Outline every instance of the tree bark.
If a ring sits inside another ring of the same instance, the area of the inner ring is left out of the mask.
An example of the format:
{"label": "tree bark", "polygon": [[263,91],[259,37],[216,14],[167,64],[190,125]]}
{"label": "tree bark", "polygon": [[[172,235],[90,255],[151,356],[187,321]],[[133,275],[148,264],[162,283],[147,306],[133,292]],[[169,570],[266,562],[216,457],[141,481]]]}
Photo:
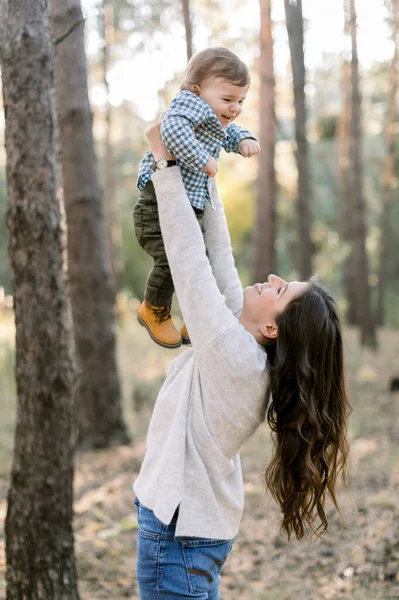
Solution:
{"label": "tree bark", "polygon": [[395,129],[397,118],[397,100],[398,80],[399,58],[399,0],[392,0],[393,26],[392,36],[394,44],[394,52],[390,69],[390,86],[388,104],[386,130],[386,150],[383,173],[383,201],[380,230],[380,250],[378,276],[377,320],[379,325],[384,325],[385,321],[385,292],[389,282],[388,265],[391,236],[391,205],[394,186],[395,142]]}
{"label": "tree bark", "polygon": [[[108,251],[101,193],[99,186],[92,128],[92,115],[89,104],[87,80],[87,69],[84,45],[83,23],[57,46],[56,57],[56,86],[59,112],[65,201],[68,230],[68,254],[70,293],[79,372],[78,390],[79,442],[83,449],[129,443],[129,439],[122,416],[120,389],[116,361],[113,302],[114,298],[111,267]],[[82,20],[81,0],[50,0],[54,38],[59,38],[77,22]]]}
{"label": "tree bark", "polygon": [[186,39],[186,43],[187,61],[189,61],[193,53],[192,27],[191,15],[190,10],[190,0],[182,0],[182,6],[184,23],[185,29]]}
{"label": "tree bark", "polygon": [[297,203],[298,237],[297,268],[302,279],[308,279],[312,274],[312,257],[311,224],[312,220],[311,209],[311,189],[309,171],[308,146],[306,131],[305,73],[304,50],[304,30],[302,8],[302,0],[285,0],[285,9],[289,43],[291,60],[294,96],[296,136],[296,156],[298,171],[298,192]]}
{"label": "tree bark", "polygon": [[350,263],[352,269],[351,278],[355,283],[354,287],[356,306],[356,321],[359,325],[361,333],[361,341],[363,345],[376,346],[376,340],[374,316],[371,307],[371,296],[368,278],[368,259],[366,249],[366,238],[365,205],[363,194],[363,180],[361,146],[361,97],[359,81],[359,67],[357,49],[356,13],[355,0],[349,0],[349,9],[346,13],[350,19],[349,27],[351,39],[352,58],[351,63],[351,112],[349,149],[350,153],[350,192],[349,201],[352,201],[352,210],[351,235],[353,259]]}
{"label": "tree bark", "polygon": [[106,92],[106,126],[105,145],[103,169],[104,177],[104,201],[106,217],[107,236],[111,261],[114,299],[120,289],[123,272],[123,265],[121,257],[121,242],[122,238],[121,229],[118,220],[118,214],[116,202],[115,177],[115,162],[112,141],[112,106],[110,100],[110,87],[108,77],[111,53],[114,42],[114,23],[113,4],[108,0],[103,0],[102,23],[104,44],[103,51],[103,79]]}
{"label": "tree bark", "polygon": [[275,241],[276,235],[276,201],[275,158],[276,130],[275,103],[275,84],[273,54],[273,45],[271,11],[272,0],[260,0],[261,21],[260,32],[260,39],[261,47],[259,68],[260,76],[260,132],[259,139],[261,147],[261,153],[259,157],[258,184],[255,230],[255,262],[254,275],[255,281],[261,282],[266,281],[269,274],[276,271]]}
{"label": "tree bark", "polygon": [[54,54],[47,0],[32,0],[16,1],[0,0],[0,54],[6,122],[8,205],[7,220],[15,306],[16,340],[17,422],[6,522],[7,600],[78,600],[72,524],[73,484],[73,457],[75,442],[73,387],[75,377],[69,307],[66,294],[65,227],[58,177],[59,173],[54,81]]}
{"label": "tree bark", "polygon": [[[351,65],[344,54],[342,68],[341,84],[342,90],[342,106],[338,128],[338,172],[339,194],[340,224],[340,235],[343,242],[350,248],[351,244],[350,225],[353,219],[351,214],[352,204],[350,198],[350,166],[349,139],[351,115]],[[353,263],[353,255],[351,251],[350,254],[344,259],[343,268],[343,284],[348,305],[346,313],[346,319],[349,324],[356,325],[356,303],[354,287],[355,283],[352,277],[353,269],[351,262]]]}

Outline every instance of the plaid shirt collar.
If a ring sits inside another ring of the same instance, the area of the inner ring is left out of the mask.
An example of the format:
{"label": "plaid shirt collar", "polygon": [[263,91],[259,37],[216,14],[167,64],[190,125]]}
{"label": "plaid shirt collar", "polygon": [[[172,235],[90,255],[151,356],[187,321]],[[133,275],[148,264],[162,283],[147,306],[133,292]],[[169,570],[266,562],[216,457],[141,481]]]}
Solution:
{"label": "plaid shirt collar", "polygon": [[184,90],[179,93],[175,100],[182,99],[190,109],[190,119],[194,125],[194,129],[196,129],[202,125],[206,120],[212,120],[214,128],[213,133],[214,137],[223,141],[224,141],[227,136],[226,132],[212,108],[201,98],[190,91]]}

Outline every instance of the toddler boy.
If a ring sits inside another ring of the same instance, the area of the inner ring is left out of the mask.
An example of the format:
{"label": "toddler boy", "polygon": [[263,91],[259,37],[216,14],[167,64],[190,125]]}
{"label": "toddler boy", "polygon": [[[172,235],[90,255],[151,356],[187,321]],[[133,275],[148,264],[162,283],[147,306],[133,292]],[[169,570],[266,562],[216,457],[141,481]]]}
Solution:
{"label": "toddler boy", "polygon": [[189,62],[180,93],[175,97],[163,119],[161,127],[161,135],[166,148],[177,160],[171,161],[161,158],[155,163],[153,155],[148,150],[140,164],[137,185],[140,191],[139,199],[134,208],[133,213],[136,236],[140,245],[154,260],[154,265],[147,279],[144,300],[139,309],[138,319],[155,342],[167,348],[177,348],[183,343],[189,343],[188,333],[184,324],[180,332],[174,326],[170,313],[174,286],[165,252],[159,223],[156,198],[151,176],[153,172],[178,164],[180,168],[187,195],[200,225],[207,200],[213,206],[209,190],[209,178],[214,177],[217,171],[217,161],[222,147],[228,152],[236,152],[248,158],[259,153],[260,147],[253,135],[232,122],[239,116],[249,87],[250,79],[247,67],[235,54],[224,48],[209,48],[193,56]]}

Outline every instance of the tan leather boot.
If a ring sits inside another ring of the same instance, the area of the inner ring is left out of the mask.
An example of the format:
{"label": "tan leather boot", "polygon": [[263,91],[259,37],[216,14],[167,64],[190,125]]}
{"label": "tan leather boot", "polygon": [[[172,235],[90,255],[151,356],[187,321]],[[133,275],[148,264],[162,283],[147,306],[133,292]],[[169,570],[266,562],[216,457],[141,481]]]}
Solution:
{"label": "tan leather boot", "polygon": [[184,322],[181,328],[180,333],[182,339],[182,343],[186,345],[192,344],[191,343],[186,325]]}
{"label": "tan leather boot", "polygon": [[144,300],[140,306],[137,319],[140,324],[146,328],[151,338],[158,344],[166,348],[177,348],[181,346],[182,342],[181,335],[174,325],[170,313],[171,307],[169,306],[162,307],[154,306],[145,300]]}

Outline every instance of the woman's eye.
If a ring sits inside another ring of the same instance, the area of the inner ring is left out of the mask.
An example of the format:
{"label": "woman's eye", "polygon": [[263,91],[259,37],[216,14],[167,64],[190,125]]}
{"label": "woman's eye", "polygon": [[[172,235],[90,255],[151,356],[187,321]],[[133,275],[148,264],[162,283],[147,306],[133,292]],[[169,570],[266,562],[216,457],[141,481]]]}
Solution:
{"label": "woman's eye", "polygon": [[279,295],[282,288],[280,286],[278,289],[278,293]]}

